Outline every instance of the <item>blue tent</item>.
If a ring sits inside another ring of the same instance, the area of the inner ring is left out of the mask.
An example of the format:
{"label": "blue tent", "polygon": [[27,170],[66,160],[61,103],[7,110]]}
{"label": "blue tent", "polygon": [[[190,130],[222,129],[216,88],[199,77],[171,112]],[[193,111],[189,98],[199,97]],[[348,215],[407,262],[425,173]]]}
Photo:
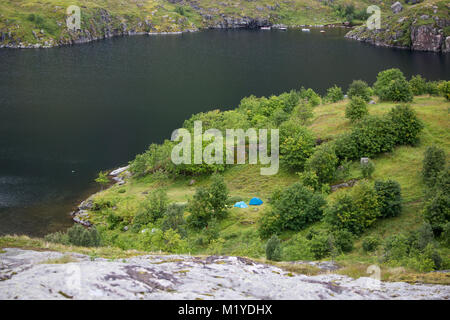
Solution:
{"label": "blue tent", "polygon": [[249,203],[249,205],[259,205],[263,204],[263,201],[259,198],[255,197],[251,199]]}
{"label": "blue tent", "polygon": [[240,202],[235,203],[234,207],[243,208],[248,208],[248,206],[244,201],[240,201]]}

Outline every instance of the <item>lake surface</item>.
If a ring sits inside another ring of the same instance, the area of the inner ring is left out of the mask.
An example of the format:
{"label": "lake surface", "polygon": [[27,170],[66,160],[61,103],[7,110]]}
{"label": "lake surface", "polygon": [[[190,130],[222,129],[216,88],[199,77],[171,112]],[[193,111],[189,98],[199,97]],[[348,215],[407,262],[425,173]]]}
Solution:
{"label": "lake surface", "polygon": [[301,86],[310,87],[323,94],[327,88],[335,84],[346,88],[352,79],[363,79],[373,84],[379,70],[398,66],[408,77],[419,73],[429,79],[449,79],[450,54],[444,55],[374,47],[355,41],[344,39],[345,29],[328,30],[324,35],[315,30],[308,34],[297,31],[209,31],[179,35],[122,37],[78,46],[36,50],[0,50],[0,234],[25,234],[36,236],[63,229],[71,225],[69,213],[74,205],[96,190],[93,180],[99,170],[114,168],[125,164],[150,144],[170,137],[171,132],[193,113],[219,108],[227,109],[236,107],[242,97],[254,94],[258,96],[276,94]]}

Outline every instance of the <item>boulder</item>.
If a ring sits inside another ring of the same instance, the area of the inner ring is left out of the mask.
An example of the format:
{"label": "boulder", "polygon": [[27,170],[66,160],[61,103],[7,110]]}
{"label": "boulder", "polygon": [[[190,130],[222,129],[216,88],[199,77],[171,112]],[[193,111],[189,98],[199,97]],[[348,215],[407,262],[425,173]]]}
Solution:
{"label": "boulder", "polygon": [[419,26],[411,26],[411,41],[413,50],[426,51],[430,51],[439,52],[444,41],[443,36],[438,30],[434,28],[430,25],[423,25]]}
{"label": "boulder", "polygon": [[402,11],[403,9],[403,8],[402,4],[398,1],[394,3],[391,7],[393,13],[396,14]]}

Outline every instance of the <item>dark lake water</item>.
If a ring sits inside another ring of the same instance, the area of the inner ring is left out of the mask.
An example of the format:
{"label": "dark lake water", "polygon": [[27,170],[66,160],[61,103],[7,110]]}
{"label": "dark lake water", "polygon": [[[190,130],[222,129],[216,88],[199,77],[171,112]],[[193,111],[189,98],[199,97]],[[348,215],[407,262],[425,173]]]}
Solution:
{"label": "dark lake water", "polygon": [[322,93],[334,83],[345,88],[354,79],[363,79],[372,84],[379,70],[398,66],[408,77],[419,73],[429,79],[449,79],[450,55],[442,55],[374,47],[344,38],[345,30],[337,29],[321,34],[317,29],[308,34],[297,31],[209,31],[181,35],[124,37],[82,45],[44,50],[0,50],[0,234],[26,234],[36,236],[71,226],[69,214],[71,208],[96,188],[92,181],[99,170],[112,168],[125,164],[152,142],[160,142],[193,113],[219,108],[224,109],[235,108],[243,96],[277,94],[301,86],[310,87]]}

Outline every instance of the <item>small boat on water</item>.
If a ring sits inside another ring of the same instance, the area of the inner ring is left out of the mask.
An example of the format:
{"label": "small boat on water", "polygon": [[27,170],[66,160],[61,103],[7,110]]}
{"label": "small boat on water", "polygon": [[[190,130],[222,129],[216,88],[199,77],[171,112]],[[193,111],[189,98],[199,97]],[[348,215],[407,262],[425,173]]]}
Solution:
{"label": "small boat on water", "polygon": [[320,33],[325,33],[325,30],[320,30]]}
{"label": "small boat on water", "polygon": [[310,32],[310,29],[306,28],[302,28],[302,30],[301,28],[302,32]]}
{"label": "small boat on water", "polygon": [[287,27],[279,27],[279,30],[286,31],[287,31]]}
{"label": "small boat on water", "polygon": [[271,27],[269,26],[265,26],[260,28],[262,30],[271,30]]}

